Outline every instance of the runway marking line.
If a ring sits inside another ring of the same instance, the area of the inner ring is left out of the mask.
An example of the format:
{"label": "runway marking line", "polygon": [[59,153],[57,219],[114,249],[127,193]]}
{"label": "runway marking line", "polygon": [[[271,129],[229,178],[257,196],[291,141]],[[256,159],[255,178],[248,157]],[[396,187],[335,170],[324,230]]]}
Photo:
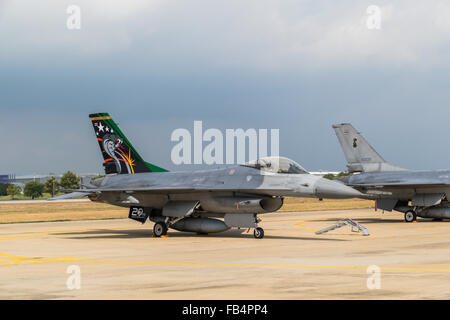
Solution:
{"label": "runway marking line", "polygon": [[[288,265],[254,264],[239,264],[213,263],[167,262],[137,261],[119,261],[97,260],[90,260],[94,258],[61,257],[57,258],[38,258],[40,259],[15,256],[10,256],[17,259],[12,262],[0,264],[0,266],[10,266],[16,264],[22,264],[22,260],[29,261],[33,263],[52,262],[57,263],[66,262],[71,262],[97,264],[125,264],[148,265],[168,265],[172,266],[215,267],[248,267],[271,268],[291,268],[304,269],[308,268],[315,269],[356,269],[363,270],[367,269],[367,266],[353,266],[309,265]],[[392,271],[450,271],[450,268],[419,268],[397,267],[380,267],[381,270]],[[7,255],[0,254],[0,255],[5,256]]]}
{"label": "runway marking line", "polygon": [[102,231],[127,230],[131,230],[136,229],[136,227],[130,228],[132,227],[128,228],[107,228],[98,229],[100,228],[92,229],[71,230],[61,231],[40,232],[29,234],[22,234],[17,236],[13,236],[4,238],[0,238],[0,241],[11,240],[15,239],[31,237],[44,235],[61,234],[70,233],[85,232],[98,231]]}
{"label": "runway marking line", "polygon": [[[24,261],[31,263],[53,262],[57,263],[66,262],[88,263],[95,264],[130,264],[153,265],[191,266],[230,267],[250,267],[273,268],[305,268],[328,269],[367,269],[367,266],[347,266],[313,265],[288,265],[254,264],[199,263],[181,262],[163,262],[141,261],[119,261],[97,260],[94,258],[68,257],[44,258],[33,258],[4,254],[0,254],[0,257],[8,258],[11,259],[9,263],[0,263],[0,266],[11,266],[17,264],[23,264]],[[59,231],[41,232],[26,235],[1,238],[0,241],[22,238],[27,238],[35,236],[55,234],[61,234],[79,232],[99,231],[100,230],[106,231],[123,230],[129,230],[137,228],[135,227],[131,228],[112,228],[72,230]],[[450,271],[450,268],[425,268],[403,267],[380,267],[381,270],[394,271]],[[309,221],[301,221],[296,224],[297,226]]]}

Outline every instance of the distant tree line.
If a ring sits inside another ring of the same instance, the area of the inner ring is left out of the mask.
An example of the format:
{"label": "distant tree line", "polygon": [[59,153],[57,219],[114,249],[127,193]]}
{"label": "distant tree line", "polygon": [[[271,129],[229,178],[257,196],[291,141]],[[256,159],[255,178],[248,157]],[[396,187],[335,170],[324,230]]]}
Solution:
{"label": "distant tree line", "polygon": [[322,177],[330,180],[336,180],[342,177],[348,176],[351,173],[345,172],[341,172],[336,175],[332,174],[327,174]]}
{"label": "distant tree line", "polygon": [[[68,170],[62,177],[59,181],[53,176],[47,179],[45,183],[41,183],[37,181],[31,181],[25,184],[23,191],[24,196],[34,199],[43,197],[44,193],[48,193],[53,197],[62,190],[71,189],[80,189],[80,178],[74,173]],[[18,196],[22,193],[22,191],[19,186],[12,184],[8,184],[0,183],[0,196],[4,196],[9,195],[13,199]]]}

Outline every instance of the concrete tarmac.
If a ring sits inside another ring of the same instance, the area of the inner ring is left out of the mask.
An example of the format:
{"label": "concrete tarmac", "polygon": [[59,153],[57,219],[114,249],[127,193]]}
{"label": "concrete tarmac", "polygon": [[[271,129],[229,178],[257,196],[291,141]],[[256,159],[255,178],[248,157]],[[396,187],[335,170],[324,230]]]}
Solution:
{"label": "concrete tarmac", "polygon": [[[0,225],[0,299],[450,299],[450,222],[420,220],[416,223],[405,223],[401,214],[375,212],[371,209],[291,213],[275,213],[260,216],[265,233],[264,240],[254,239],[252,231],[236,230],[214,235],[200,235],[170,230],[167,238],[152,238],[152,223],[140,224],[131,220],[118,220],[9,224]],[[339,220],[348,217],[354,219],[369,229],[371,236],[353,233],[348,226],[317,236],[315,231],[332,225]],[[77,284],[79,279],[80,289],[73,289]]]}

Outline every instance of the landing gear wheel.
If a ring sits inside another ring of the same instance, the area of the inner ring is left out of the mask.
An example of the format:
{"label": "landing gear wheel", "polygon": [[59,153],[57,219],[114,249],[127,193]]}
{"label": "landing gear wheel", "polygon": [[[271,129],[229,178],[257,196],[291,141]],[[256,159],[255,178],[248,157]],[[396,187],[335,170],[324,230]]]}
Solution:
{"label": "landing gear wheel", "polygon": [[156,237],[160,237],[167,234],[167,231],[168,229],[165,223],[163,222],[156,222],[153,228],[153,235]]}
{"label": "landing gear wheel", "polygon": [[257,239],[262,239],[264,236],[264,230],[261,228],[259,227],[254,229],[254,237]]}
{"label": "landing gear wheel", "polygon": [[416,221],[417,217],[417,215],[415,211],[414,211],[411,210],[406,212],[404,217],[406,222],[411,222]]}

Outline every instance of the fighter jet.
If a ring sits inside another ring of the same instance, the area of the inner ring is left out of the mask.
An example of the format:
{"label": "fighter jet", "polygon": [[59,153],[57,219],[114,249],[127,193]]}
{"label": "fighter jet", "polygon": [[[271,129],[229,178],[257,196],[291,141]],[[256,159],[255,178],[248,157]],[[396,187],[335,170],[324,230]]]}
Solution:
{"label": "fighter jet", "polygon": [[450,218],[450,170],[422,171],[408,170],[391,164],[385,161],[355,128],[349,123],[332,125],[346,158],[348,170],[352,175],[340,179],[347,185],[355,188],[363,193],[364,197],[376,199],[377,208],[388,211],[393,210],[404,213],[405,222],[414,222],[418,217],[439,219]]}
{"label": "fighter jet", "polygon": [[103,157],[103,164],[106,176],[92,180],[81,189],[71,191],[72,193],[52,199],[62,199],[85,195],[91,200],[129,208],[129,218],[144,223],[148,220],[154,222],[153,235],[159,237],[166,235],[169,228],[177,230],[205,234],[222,232],[232,228],[254,228],[254,238],[260,239],[264,237],[264,230],[258,226],[258,214],[278,211],[282,207],[284,197],[351,198],[361,196],[360,192],[340,182],[335,182],[310,174],[295,161],[282,157],[266,157],[243,164],[218,169],[186,172],[172,172],[143,160],[134,147],[107,113],[90,114],[95,135]]}

